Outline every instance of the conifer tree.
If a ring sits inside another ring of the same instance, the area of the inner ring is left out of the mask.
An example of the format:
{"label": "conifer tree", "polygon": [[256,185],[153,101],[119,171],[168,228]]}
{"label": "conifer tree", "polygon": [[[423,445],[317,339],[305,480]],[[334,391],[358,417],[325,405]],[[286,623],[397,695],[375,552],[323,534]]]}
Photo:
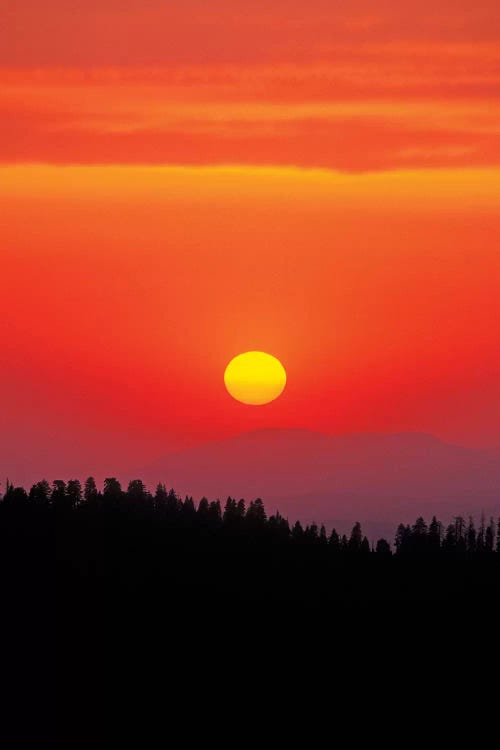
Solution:
{"label": "conifer tree", "polygon": [[77,479],[72,479],[68,481],[66,492],[68,504],[71,509],[75,509],[81,504],[82,498],[82,489],[80,481]]}
{"label": "conifer tree", "polygon": [[362,540],[360,548],[360,552],[365,555],[370,554],[371,551],[369,541],[368,539],[365,535]]}
{"label": "conifer tree", "polygon": [[94,477],[88,477],[84,485],[84,499],[87,503],[96,501],[98,496],[98,492],[96,484]]}
{"label": "conifer tree", "polygon": [[203,525],[210,519],[210,515],[209,502],[206,497],[202,497],[198,505],[197,512],[197,516]]}
{"label": "conifer tree", "polygon": [[428,549],[434,553],[439,551],[441,546],[442,528],[442,524],[437,519],[434,515],[429,526],[427,539],[428,545]]}
{"label": "conifer tree", "polygon": [[51,493],[50,486],[47,480],[41,480],[31,487],[29,495],[30,500],[37,504],[38,506],[43,507],[47,507],[50,503],[50,495]]}
{"label": "conifer tree", "polygon": [[355,523],[352,529],[348,544],[348,548],[350,552],[356,553],[360,551],[362,542],[362,534],[361,525],[359,521]]}
{"label": "conifer tree", "polygon": [[469,516],[469,520],[466,533],[466,548],[468,553],[471,554],[475,553],[476,549],[476,533],[473,516]]}
{"label": "conifer tree", "polygon": [[486,529],[485,534],[485,551],[489,553],[493,552],[495,543],[495,526],[494,519],[490,517],[490,521]]}
{"label": "conifer tree", "polygon": [[456,524],[452,523],[447,526],[445,533],[445,536],[443,542],[443,550],[449,553],[456,551],[456,530],[455,525]]}
{"label": "conifer tree", "polygon": [[297,520],[294,525],[292,529],[292,541],[296,543],[302,542],[304,538],[304,531],[300,521]]}
{"label": "conifer tree", "polygon": [[266,513],[262,499],[258,498],[250,502],[246,515],[246,520],[249,527],[255,530],[261,530],[264,528],[266,521]]}
{"label": "conifer tree", "polygon": [[180,509],[180,501],[176,493],[172,487],[167,494],[166,503],[165,507],[167,516],[172,519],[176,517]]}
{"label": "conifer tree", "polygon": [[395,539],[395,543],[396,553],[400,554],[406,551],[408,544],[409,539],[411,536],[411,531],[410,527],[405,525],[401,523],[398,525]]}
{"label": "conifer tree", "polygon": [[336,553],[340,553],[340,538],[335,528],[333,528],[330,534],[328,542],[330,548],[332,552]]}
{"label": "conifer tree", "polygon": [[306,526],[304,533],[304,538],[307,542],[311,543],[315,543],[319,541],[319,535],[318,528],[317,524],[313,522],[312,524]]}
{"label": "conifer tree", "polygon": [[210,519],[211,525],[216,527],[221,525],[222,521],[222,513],[220,501],[216,500],[211,502],[209,506],[210,515]]}
{"label": "conifer tree", "polygon": [[223,522],[225,526],[229,528],[234,526],[237,522],[238,518],[238,512],[236,500],[229,496],[228,497],[225,504],[223,516]]}
{"label": "conifer tree", "polygon": [[64,509],[67,505],[66,487],[66,483],[62,480],[54,480],[52,485],[51,498],[52,505],[57,509]]}
{"label": "conifer tree", "polygon": [[167,496],[168,498],[166,487],[163,483],[158,483],[156,489],[154,497],[154,509],[160,513],[164,513],[166,509],[167,501]]}
{"label": "conifer tree", "polygon": [[238,521],[241,525],[244,522],[246,513],[246,509],[245,500],[241,497],[237,504],[237,510],[236,508]]}
{"label": "conifer tree", "polygon": [[377,556],[384,558],[391,557],[392,553],[391,554],[391,549],[389,543],[384,539],[382,538],[377,541],[376,548],[376,552]]}

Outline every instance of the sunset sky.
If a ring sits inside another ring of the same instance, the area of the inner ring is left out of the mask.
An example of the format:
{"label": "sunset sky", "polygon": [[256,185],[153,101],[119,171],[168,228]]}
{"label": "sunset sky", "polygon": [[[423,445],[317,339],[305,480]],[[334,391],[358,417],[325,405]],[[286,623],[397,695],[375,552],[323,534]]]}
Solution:
{"label": "sunset sky", "polygon": [[[500,447],[500,11],[497,0],[376,0],[245,0],[0,0],[0,451],[2,472],[21,476],[27,462],[39,471],[106,471],[133,461],[137,465],[177,448],[263,427],[303,427],[330,433],[423,431],[463,445]],[[287,371],[287,390],[273,403],[254,408],[231,399],[224,388],[223,369],[234,355],[254,348],[278,356]]]}

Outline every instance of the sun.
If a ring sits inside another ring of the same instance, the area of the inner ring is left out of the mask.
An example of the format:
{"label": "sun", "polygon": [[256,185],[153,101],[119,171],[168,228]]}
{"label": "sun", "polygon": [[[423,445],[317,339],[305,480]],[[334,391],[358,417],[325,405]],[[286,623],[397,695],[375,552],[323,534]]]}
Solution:
{"label": "sun", "polygon": [[251,405],[261,405],[271,402],[281,395],[285,387],[287,379],[286,372],[280,361],[275,357],[267,353],[259,351],[250,351],[235,356],[226,367],[224,375],[224,383],[230,395],[235,399],[243,403]]}

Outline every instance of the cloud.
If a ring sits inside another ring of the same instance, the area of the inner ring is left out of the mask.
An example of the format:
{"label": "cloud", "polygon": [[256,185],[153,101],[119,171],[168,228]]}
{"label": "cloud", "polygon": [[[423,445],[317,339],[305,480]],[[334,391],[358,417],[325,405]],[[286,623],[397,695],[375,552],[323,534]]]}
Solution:
{"label": "cloud", "polygon": [[472,9],[470,0],[443,0],[433,4],[407,0],[352,0],[347,4],[340,0],[254,0],[250,3],[246,0],[185,0],[181,3],[156,0],[55,0],[7,0],[0,34],[0,64],[58,66],[242,63],[314,62],[325,57],[335,60],[337,45],[373,43],[451,43],[458,42],[498,44],[500,37],[498,0],[478,0]]}
{"label": "cloud", "polygon": [[308,65],[234,65],[142,67],[3,69],[0,73],[3,96],[0,106],[0,162],[222,164],[227,163],[293,165],[358,170],[427,166],[486,166],[500,163],[500,106],[492,96],[500,81],[500,51],[486,44],[480,51],[463,44],[439,48],[425,58],[420,48],[404,52],[391,45],[360,50],[344,49],[337,62]]}

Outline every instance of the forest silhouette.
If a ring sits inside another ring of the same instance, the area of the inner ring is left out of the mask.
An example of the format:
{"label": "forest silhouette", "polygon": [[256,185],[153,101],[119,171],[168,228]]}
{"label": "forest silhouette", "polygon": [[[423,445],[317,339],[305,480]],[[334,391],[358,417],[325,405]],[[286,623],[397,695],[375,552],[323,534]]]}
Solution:
{"label": "forest silhouette", "polygon": [[[91,476],[82,486],[78,480],[39,481],[27,491],[8,482],[0,503],[0,565],[4,616],[2,623],[5,658],[14,676],[10,689],[34,694],[30,725],[37,747],[43,735],[53,748],[56,734],[64,736],[65,746],[116,747],[117,726],[126,731],[124,711],[150,716],[155,697],[192,690],[192,678],[208,680],[204,690],[212,690],[214,677],[225,669],[247,684],[249,674],[274,674],[284,683],[306,685],[312,662],[299,654],[316,645],[339,660],[346,643],[354,644],[357,663],[367,658],[363,646],[376,652],[383,640],[415,631],[420,644],[426,629],[431,650],[436,640],[438,613],[450,618],[443,637],[449,643],[451,634],[466,616],[491,615],[500,599],[500,522],[455,517],[445,528],[439,520],[418,518],[413,525],[399,525],[392,540],[369,541],[357,522],[348,536],[315,524],[290,523],[277,512],[268,515],[261,499],[194,500],[160,484],[151,494],[141,480],[133,480],[124,491],[116,478],[107,478],[101,491]],[[161,723],[166,707],[161,703],[154,714]],[[322,682],[319,665],[316,686]]]}
{"label": "forest silhouette", "polygon": [[[357,602],[376,598],[418,595],[405,584],[402,590],[398,583],[401,571],[432,569],[434,574],[446,572],[448,585],[454,585],[453,565],[460,569],[461,585],[466,585],[462,571],[495,569],[500,559],[500,520],[457,516],[446,527],[434,516],[428,523],[420,516],[413,525],[399,524],[392,540],[381,539],[369,541],[356,521],[349,536],[313,523],[303,526],[299,520],[291,523],[277,511],[269,516],[261,498],[250,501],[228,497],[224,503],[204,497],[197,503],[188,495],[184,499],[161,483],[152,494],[140,479],[131,481],[125,491],[116,478],[106,478],[101,491],[92,476],[82,486],[79,480],[38,481],[29,491],[8,482],[0,502],[0,530],[4,554],[25,552],[24,565],[31,559],[37,566],[45,561],[57,566],[57,571],[86,585],[93,580],[113,578],[115,584],[126,587],[142,575],[147,580],[152,576],[162,579],[174,590],[183,591],[185,584],[198,593],[230,592],[235,597],[310,598],[317,578],[322,581],[323,600],[327,601],[332,594]],[[446,599],[447,589],[435,585],[426,591],[419,589],[418,596]],[[324,583],[332,571],[340,572],[325,588]],[[301,575],[308,579],[309,592],[301,587]],[[280,574],[278,587],[274,573]]]}

